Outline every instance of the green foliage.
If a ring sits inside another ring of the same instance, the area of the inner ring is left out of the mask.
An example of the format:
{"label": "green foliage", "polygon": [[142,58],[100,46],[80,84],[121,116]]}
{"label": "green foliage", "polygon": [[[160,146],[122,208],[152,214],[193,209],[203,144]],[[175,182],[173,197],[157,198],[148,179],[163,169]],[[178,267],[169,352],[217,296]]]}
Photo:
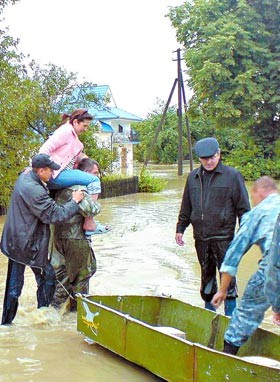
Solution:
{"label": "green foliage", "polygon": [[38,86],[39,92],[38,100],[33,110],[28,110],[28,126],[39,138],[39,142],[41,143],[61,124],[61,115],[69,111],[68,96],[77,85],[77,81],[76,74],[67,72],[63,69],[52,64],[48,64],[42,67],[41,67],[33,61],[30,64],[30,78]]}
{"label": "green foliage", "polygon": [[[145,168],[142,168],[139,175],[139,192],[143,192],[150,193],[159,192],[163,190],[167,183],[167,181],[163,179],[152,176],[149,171]],[[102,183],[104,183],[116,180],[129,178],[129,176],[121,174],[107,174],[103,176],[102,177]]]}
{"label": "green foliage", "polygon": [[1,189],[0,200],[0,205],[7,206],[12,187],[19,173],[28,163],[30,155],[34,150],[36,146],[36,137],[27,127],[27,110],[33,110],[37,100],[38,92],[37,86],[27,76],[25,66],[22,64],[23,56],[17,52],[17,42],[10,37],[2,30],[0,33],[0,70],[1,74],[0,79],[0,154],[0,185]]}
{"label": "green foliage", "polygon": [[[280,179],[280,149],[280,138],[273,146],[274,151],[272,158],[266,158],[261,146],[257,145],[254,139],[247,134],[246,130],[242,129],[238,126],[234,129],[217,129],[205,115],[198,109],[189,113],[189,120],[191,128],[191,136],[193,144],[197,141],[208,136],[214,136],[218,139],[222,152],[222,156],[224,163],[232,166],[240,170],[246,180],[254,180],[263,175],[268,175],[276,179]],[[141,143],[137,150],[137,159],[143,162],[146,157],[142,154],[148,151],[150,140],[150,130],[145,120],[141,125],[145,128],[140,127],[141,137]],[[177,144],[175,141],[172,147],[173,153],[170,157],[174,159],[172,163],[177,163]],[[156,114],[151,114],[149,118],[150,125],[154,117],[161,118]],[[176,113],[173,109],[173,114],[174,122],[176,119]],[[188,153],[185,147],[184,156]],[[155,156],[151,156],[155,161]]]}
{"label": "green foliage", "polygon": [[[29,163],[30,159],[38,150],[42,143],[57,127],[61,121],[61,114],[70,112],[79,107],[87,107],[92,100],[99,102],[90,91],[85,92],[81,90],[95,85],[88,82],[78,83],[76,74],[67,72],[63,69],[52,64],[40,67],[33,61],[27,66],[21,62],[26,61],[26,57],[17,51],[18,41],[9,36],[6,30],[0,30],[0,124],[0,185],[1,189],[0,200],[0,205],[7,206],[13,186],[19,174]],[[96,159],[104,171],[109,168],[114,156],[108,148],[99,149],[92,137],[93,129],[85,139],[85,144],[88,155]]]}
{"label": "green foliage", "polygon": [[94,101],[99,102],[94,93],[93,93],[88,90],[84,93],[84,89],[88,89],[94,86],[94,83],[87,82],[79,83],[77,79],[77,73],[69,72],[60,67],[50,63],[42,67],[41,67],[33,61],[30,63],[31,75],[32,81],[37,84],[40,93],[36,108],[32,115],[28,117],[29,126],[34,132],[40,136],[41,141],[46,139],[61,123],[61,115],[65,113],[71,114],[73,110],[83,107],[84,108],[89,108],[90,102]]}
{"label": "green foliage", "polygon": [[[0,185],[1,189],[0,200],[0,205],[7,206],[13,186],[19,174],[29,163],[31,157],[36,153],[43,142],[57,127],[61,122],[61,114],[66,113],[71,113],[74,109],[82,107],[87,108],[92,101],[105,102],[100,100],[89,90],[95,84],[88,82],[78,83],[77,74],[69,72],[51,63],[41,67],[33,61],[28,64],[22,64],[27,61],[25,56],[18,52],[18,41],[9,36],[7,29],[0,31],[0,143]],[[103,170],[108,170],[114,157],[108,148],[99,149],[92,137],[94,127],[85,138],[86,153],[97,160]],[[0,13],[6,5],[15,3],[17,0],[7,0],[0,3]]]}
{"label": "green foliage", "polygon": [[188,84],[195,91],[190,106],[191,112],[200,109],[203,115],[214,125],[216,130],[246,130],[247,136],[252,137],[263,153],[264,158],[272,158],[274,154],[274,143],[280,136],[280,123],[279,119],[280,97],[279,91],[280,79],[279,61],[280,57],[280,30],[279,26],[280,12],[279,1],[269,0],[238,1],[234,0],[195,0],[186,2],[181,6],[171,8],[169,16],[176,30],[178,39],[186,48],[185,58],[189,76]]}
{"label": "green foliage", "polygon": [[[31,62],[31,67],[33,71],[33,80],[38,83],[41,93],[40,103],[38,104],[37,115],[33,117],[32,129],[45,138],[55,130],[60,123],[62,114],[67,113],[71,114],[73,110],[81,107],[88,108],[93,101],[99,103],[105,101],[98,98],[90,89],[95,85],[90,82],[79,83],[77,79],[77,74],[71,72],[69,73],[62,68],[50,63],[44,67],[39,67],[35,62]],[[111,150],[106,147],[99,147],[93,135],[97,130],[96,126],[91,125],[90,129],[80,137],[85,147],[85,153],[90,157],[96,160],[99,164],[102,171],[108,171],[113,160],[115,160],[115,155]]]}
{"label": "green foliage", "polygon": [[274,149],[274,153],[276,158],[280,158],[280,139],[278,139],[275,143]]}
{"label": "green foliage", "polygon": [[118,174],[106,173],[106,174],[102,176],[102,182],[112,181],[122,179],[126,179],[130,177],[130,176],[122,174]]}
{"label": "green foliage", "polygon": [[14,4],[20,0],[1,0],[0,3],[0,14],[1,14],[3,10],[6,6],[10,4]]}
{"label": "green foliage", "polygon": [[[133,125],[132,128],[137,131],[140,139],[140,144],[135,147],[134,156],[138,161],[143,162],[150,155],[151,160],[156,163],[163,163],[167,164],[176,163],[178,156],[178,124],[176,112],[174,108],[169,108],[165,118],[165,122],[162,127],[158,135],[156,142],[154,142],[156,133],[162,117],[162,105],[159,105],[159,108],[149,115],[145,121]],[[185,122],[183,125],[183,150],[186,155],[188,150],[187,141],[187,135]]]}
{"label": "green foliage", "polygon": [[145,168],[142,168],[142,169],[139,176],[139,192],[146,192],[148,193],[159,192],[163,190],[167,183],[167,181],[161,178],[157,178],[152,176],[149,171]]}
{"label": "green foliage", "polygon": [[96,126],[91,125],[89,129],[84,133],[80,136],[80,140],[84,143],[84,152],[91,158],[98,162],[102,173],[110,171],[111,163],[116,160],[116,153],[105,146],[103,147],[97,146],[97,142],[94,138],[94,134],[97,130]]}
{"label": "green foliage", "polygon": [[268,175],[275,179],[280,179],[280,156],[276,159],[265,159],[262,152],[260,150],[253,142],[249,142],[242,147],[241,146],[231,151],[227,157],[226,155],[225,164],[226,164],[234,167],[240,171],[246,180],[255,180],[261,176]]}
{"label": "green foliage", "polygon": [[280,157],[279,153],[280,149],[280,139],[275,144],[274,158],[265,158],[262,148],[255,143],[254,139],[246,134],[246,132],[237,128],[234,130],[217,130],[215,136],[218,140],[221,148],[223,162],[239,170],[246,180],[256,180],[259,176],[268,175],[275,179],[280,179]]}

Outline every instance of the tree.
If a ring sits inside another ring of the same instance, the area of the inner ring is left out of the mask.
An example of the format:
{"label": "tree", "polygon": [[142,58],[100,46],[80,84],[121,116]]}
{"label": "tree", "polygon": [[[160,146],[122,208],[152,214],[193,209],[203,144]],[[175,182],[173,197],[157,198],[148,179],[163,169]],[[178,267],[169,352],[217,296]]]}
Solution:
{"label": "tree", "polygon": [[[153,147],[150,146],[153,144],[156,132],[162,117],[163,109],[163,104],[160,100],[157,109],[150,113],[145,121],[135,124],[131,127],[139,133],[140,143],[135,149],[135,157],[139,162],[144,162],[147,157],[151,154],[151,160],[157,163],[176,163],[178,158],[178,123],[176,111],[175,107],[170,107],[167,112],[164,124]],[[186,127],[184,124],[183,128],[184,132],[183,137],[183,151],[186,156],[188,151],[187,146],[187,136]]]}
{"label": "tree", "polygon": [[2,13],[3,9],[7,6],[11,4],[11,5],[14,4],[20,0],[1,0],[0,3],[0,14]]}
{"label": "tree", "polygon": [[[36,116],[33,114],[29,122],[29,127],[40,136],[41,141],[46,139],[59,125],[61,121],[61,115],[65,113],[71,114],[73,110],[80,108],[89,108],[93,103],[98,104],[106,103],[106,100],[100,99],[93,90],[94,84],[88,81],[78,82],[76,73],[66,71],[62,68],[51,63],[41,67],[33,61],[30,65],[32,69],[32,80],[38,84],[41,93],[40,97],[40,101],[37,106]],[[102,171],[108,170],[115,156],[107,147],[98,147],[93,135],[96,131],[95,127],[92,123],[90,129],[80,137],[85,147],[85,151],[88,156],[98,161]]]}
{"label": "tree", "polygon": [[29,127],[44,140],[54,131],[61,122],[61,118],[62,114],[67,113],[71,114],[73,110],[80,108],[89,108],[93,101],[98,104],[102,102],[92,90],[94,84],[87,81],[79,82],[77,78],[77,73],[68,72],[63,68],[50,63],[43,66],[40,66],[33,61],[30,64],[31,73],[30,74],[32,81],[37,84],[40,91],[40,98],[37,103],[36,112],[31,114],[29,118]]}
{"label": "tree", "polygon": [[95,132],[98,131],[96,127],[91,125],[88,131],[82,134],[80,138],[84,145],[84,150],[87,155],[98,162],[102,173],[110,171],[110,167],[112,162],[116,160],[116,154],[107,147],[100,147],[97,142],[93,137]]}
{"label": "tree", "polygon": [[0,30],[0,70],[1,74],[0,79],[0,167],[0,185],[1,189],[0,200],[0,205],[6,205],[9,199],[11,189],[20,171],[28,164],[28,160],[36,142],[34,135],[30,130],[26,129],[26,115],[27,111],[31,112],[36,104],[38,92],[37,85],[32,82],[27,76],[26,67],[22,64],[23,56],[17,52],[17,41],[8,36],[6,31]]}
{"label": "tree", "polygon": [[[76,73],[69,72],[51,63],[40,68],[33,60],[29,65],[21,63],[26,61],[26,57],[17,51],[18,41],[8,35],[7,30],[0,30],[0,122],[0,185],[1,189],[0,200],[0,205],[4,206],[8,204],[12,188],[19,174],[29,163],[31,157],[35,154],[42,143],[57,127],[61,121],[61,113],[71,113],[75,108],[88,107],[92,101],[101,102],[90,89],[94,84],[88,82],[78,83]],[[108,161],[112,156],[107,153],[100,154],[97,159],[101,161],[101,165],[108,167]],[[92,145],[88,144],[90,151],[95,144],[91,135]],[[94,155],[97,157],[97,148]]]}
{"label": "tree", "polygon": [[252,137],[263,153],[264,158],[274,157],[274,144],[280,136],[279,108],[280,104],[280,73],[279,64],[280,52],[280,31],[279,26],[280,10],[279,1],[269,0],[195,0],[186,2],[181,6],[171,8],[169,14],[170,19],[177,32],[178,41],[186,47],[185,59],[188,67],[189,81],[189,86],[194,89],[194,96],[191,102],[191,111],[199,109],[213,124],[218,129],[228,129],[245,131]]}

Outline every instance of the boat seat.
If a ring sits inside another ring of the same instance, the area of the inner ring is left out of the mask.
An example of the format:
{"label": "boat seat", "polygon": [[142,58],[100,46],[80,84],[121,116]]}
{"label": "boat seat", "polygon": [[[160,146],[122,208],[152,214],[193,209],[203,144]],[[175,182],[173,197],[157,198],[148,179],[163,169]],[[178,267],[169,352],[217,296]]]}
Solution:
{"label": "boat seat", "polygon": [[245,356],[241,359],[264,366],[278,368],[280,369],[280,362],[277,360],[265,357],[259,356]]}
{"label": "boat seat", "polygon": [[186,339],[186,333],[180,330],[173,327],[161,326],[160,326],[153,327],[153,328],[165,334],[181,338],[182,339]]}

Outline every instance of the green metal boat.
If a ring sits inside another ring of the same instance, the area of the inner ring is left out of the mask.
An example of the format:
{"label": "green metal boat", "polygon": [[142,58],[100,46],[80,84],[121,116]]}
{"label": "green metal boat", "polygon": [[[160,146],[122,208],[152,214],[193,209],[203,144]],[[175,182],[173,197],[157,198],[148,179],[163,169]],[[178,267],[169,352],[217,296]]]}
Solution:
{"label": "green metal boat", "polygon": [[[240,350],[238,356],[229,355],[222,353],[224,333],[229,321],[228,317],[171,298],[150,296],[95,296],[78,295],[78,306],[77,329],[88,338],[126,359],[145,368],[154,374],[168,381],[177,382],[222,382],[226,381],[235,382],[280,382],[280,336],[272,332],[262,329],[258,329],[253,336]],[[258,359],[251,357],[258,355]]]}

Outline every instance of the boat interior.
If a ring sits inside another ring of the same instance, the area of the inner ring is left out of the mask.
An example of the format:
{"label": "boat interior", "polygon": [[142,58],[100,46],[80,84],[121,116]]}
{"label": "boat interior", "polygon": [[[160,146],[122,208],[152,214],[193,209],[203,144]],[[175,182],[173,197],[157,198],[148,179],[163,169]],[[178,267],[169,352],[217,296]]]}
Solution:
{"label": "boat interior", "polygon": [[[223,315],[171,298],[152,296],[119,296],[83,296],[82,300],[87,302],[89,305],[101,306],[103,309],[112,311],[119,316],[131,320],[137,321],[156,330],[171,336],[175,336],[182,341],[199,344],[214,350],[222,351],[224,334],[229,322],[229,318]],[[258,329],[246,344],[240,348],[239,357],[256,355],[270,358],[280,361],[279,335],[263,329]]]}

